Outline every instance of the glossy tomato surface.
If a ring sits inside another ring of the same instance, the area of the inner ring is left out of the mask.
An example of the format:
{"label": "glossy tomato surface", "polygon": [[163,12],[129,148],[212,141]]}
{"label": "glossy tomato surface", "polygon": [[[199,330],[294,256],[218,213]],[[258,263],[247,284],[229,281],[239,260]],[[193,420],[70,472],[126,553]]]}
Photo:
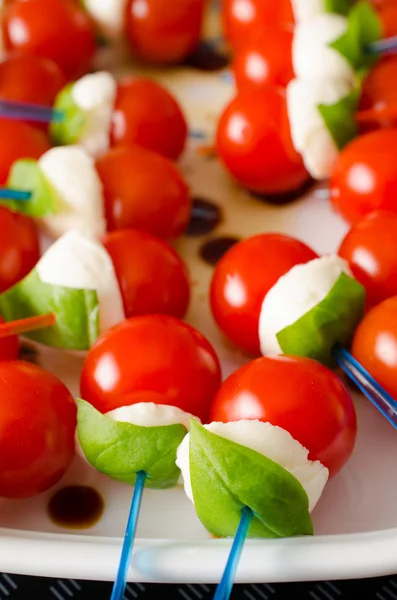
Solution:
{"label": "glossy tomato surface", "polygon": [[182,61],[199,44],[204,9],[206,0],[173,0],[169,3],[162,0],[130,0],[127,12],[127,36],[133,52],[142,59],[146,61],[162,64],[176,63]]}
{"label": "glossy tomato surface", "polygon": [[378,8],[378,13],[382,24],[383,32],[383,37],[391,37],[397,35],[397,7],[394,0],[389,0],[386,2],[382,2]]}
{"label": "glossy tomato surface", "polygon": [[257,419],[285,429],[298,441],[309,450],[309,459],[318,460],[329,469],[331,476],[336,474],[343,466],[351,455],[355,443],[357,426],[355,408],[349,393],[340,380],[334,373],[316,361],[301,357],[276,356],[259,358],[247,364],[228,377],[220,389],[211,408],[210,420],[226,422],[244,419]]}
{"label": "glossy tomato surface", "polygon": [[300,156],[293,148],[284,90],[268,85],[267,87],[238,94],[225,109],[218,123],[216,142],[216,148],[220,158],[229,172],[241,185],[249,190],[263,194],[281,194],[297,189],[307,181],[309,177]]}
{"label": "glossy tomato surface", "polygon": [[283,26],[289,26],[292,30],[294,23],[293,13],[290,0],[223,0],[221,15],[224,35],[231,46],[234,50],[239,50],[247,38],[255,28],[266,27],[273,28]]}
{"label": "glossy tomato surface", "polygon": [[395,296],[384,301],[370,310],[361,322],[355,333],[352,345],[352,354],[373,377],[397,400],[397,379],[396,375],[397,369],[397,297]]}
{"label": "glossy tomato surface", "polygon": [[397,77],[397,56],[386,56],[377,62],[373,67],[363,82],[360,103],[360,109],[358,115],[360,130],[364,132],[383,127],[389,127],[397,124],[397,91],[394,83]]}
{"label": "glossy tomato surface", "polygon": [[185,146],[187,135],[187,123],[178,102],[167,89],[154,81],[143,78],[128,78],[119,83],[117,96],[114,110],[111,134],[111,142],[113,146],[137,144],[163,155],[172,160],[179,158]]}
{"label": "glossy tomato surface", "polygon": [[125,404],[130,404],[132,395],[141,392],[156,392],[161,395],[162,404],[173,405],[206,421],[210,405],[221,383],[221,375],[219,361],[211,345],[202,334],[184,322],[167,315],[135,316],[115,326],[102,336],[86,355],[81,377],[81,391],[82,397],[104,413]]}
{"label": "glossy tomato surface", "polygon": [[278,234],[262,234],[243,240],[230,249],[217,264],[212,279],[210,292],[211,308],[217,324],[229,339],[240,348],[253,355],[260,355],[258,330],[259,319],[262,303],[267,293],[277,280],[294,266],[317,258],[316,253],[303,243],[289,236]]}
{"label": "glossy tomato surface", "polygon": [[44,57],[54,61],[68,78],[73,79],[79,77],[88,70],[96,48],[94,29],[88,16],[79,3],[72,0],[25,0],[21,2],[15,2],[6,9],[4,19],[4,27],[6,42],[9,48],[26,53]]}
{"label": "glossy tomato surface", "polygon": [[9,121],[0,118],[0,186],[6,183],[9,173],[11,167],[16,160],[24,158],[30,158],[37,159],[51,147],[49,140],[46,134],[38,129],[22,122],[14,121]]}
{"label": "glossy tomato surface", "polygon": [[1,396],[0,417],[0,497],[18,498],[31,496],[43,491],[55,484],[63,475],[69,466],[74,455],[76,419],[76,407],[73,398],[67,389],[56,377],[37,366],[19,361],[13,362],[0,362],[0,392]]}
{"label": "glossy tomato surface", "polygon": [[379,209],[390,210],[397,213],[397,129],[383,129],[360,136],[347,145],[339,154],[330,181],[330,197],[334,206],[350,223],[354,223],[372,211]]}
{"label": "glossy tomato surface", "polygon": [[171,161],[156,153],[136,145],[128,147],[114,148],[97,160],[96,165],[99,176],[103,184],[107,225],[109,231],[125,228],[134,228],[143,230],[163,238],[173,238],[179,236],[186,228],[190,218],[191,206],[191,201],[188,187],[176,167]]}
{"label": "glossy tomato surface", "polygon": [[264,27],[252,33],[235,56],[232,67],[238,91],[246,91],[255,88],[262,87],[268,83],[285,87],[294,76],[292,61],[292,45],[293,33],[287,29]]}
{"label": "glossy tomato surface", "polygon": [[369,306],[374,305],[392,296],[397,296],[397,213],[386,211],[374,211],[356,223],[350,230],[341,243],[338,253],[348,261],[355,277],[365,286],[367,295],[367,302]]}
{"label": "glossy tomato surface", "polygon": [[30,218],[21,214],[15,213],[10,211],[4,207],[0,206],[0,292],[5,291],[24,277],[34,268],[40,257],[39,239],[36,226]]}
{"label": "glossy tomato surface", "polygon": [[144,314],[169,314],[179,318],[184,317],[189,303],[190,289],[188,274],[186,266],[174,249],[161,239],[142,231],[130,229],[126,229],[107,234],[102,241],[112,260],[121,289],[126,317]]}
{"label": "glossy tomato surface", "polygon": [[[0,361],[10,361],[17,360],[19,353],[19,341],[18,336],[14,335],[4,337],[0,337]],[[0,325],[5,322],[0,315]]]}

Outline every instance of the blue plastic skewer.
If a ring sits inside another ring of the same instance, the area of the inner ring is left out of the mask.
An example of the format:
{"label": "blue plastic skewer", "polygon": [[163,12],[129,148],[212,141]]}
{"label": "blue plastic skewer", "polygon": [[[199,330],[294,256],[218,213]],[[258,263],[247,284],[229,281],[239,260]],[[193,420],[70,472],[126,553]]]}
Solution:
{"label": "blue plastic skewer", "polygon": [[391,37],[379,40],[370,44],[367,49],[369,53],[373,54],[390,53],[397,52],[397,36],[393,36]]}
{"label": "blue plastic skewer", "polygon": [[380,385],[360,363],[353,357],[349,351],[337,345],[334,349],[333,355],[337,363],[366,396],[390,423],[397,429],[397,401],[385,390]]}
{"label": "blue plastic skewer", "polygon": [[122,600],[125,590],[128,572],[136,531],[144,487],[147,477],[147,473],[143,471],[138,471],[137,475],[129,514],[126,529],[119,565],[116,579],[112,591],[111,600]]}
{"label": "blue plastic skewer", "polygon": [[252,511],[249,507],[245,506],[243,509],[240,521],[233,543],[223,575],[221,580],[217,587],[213,600],[228,600],[232,590],[239,561],[250,525],[254,515]]}
{"label": "blue plastic skewer", "polygon": [[0,188],[0,201],[3,200],[9,200],[26,201],[30,199],[31,197],[31,192],[19,190],[15,190],[7,188]]}
{"label": "blue plastic skewer", "polygon": [[26,120],[46,123],[62,121],[65,117],[64,112],[41,105],[29,103],[5,100],[0,100],[0,116],[4,118],[19,120]]}

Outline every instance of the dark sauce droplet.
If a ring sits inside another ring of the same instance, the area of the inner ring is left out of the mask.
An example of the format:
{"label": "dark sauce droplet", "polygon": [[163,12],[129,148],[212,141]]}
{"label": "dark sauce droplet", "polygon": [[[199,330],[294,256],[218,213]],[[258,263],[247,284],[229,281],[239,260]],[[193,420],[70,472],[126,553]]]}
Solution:
{"label": "dark sauce droplet", "polygon": [[251,196],[260,200],[267,203],[275,205],[285,205],[295,201],[299,199],[311,189],[314,187],[315,183],[314,179],[309,179],[300,187],[285,193],[275,194],[261,194],[254,192],[249,192]]}
{"label": "dark sauce droplet", "polygon": [[50,499],[48,505],[48,512],[52,521],[58,525],[67,528],[79,529],[88,528],[94,525],[101,518],[104,508],[104,501],[98,492],[89,486],[69,486],[59,489]]}
{"label": "dark sauce droplet", "polygon": [[208,241],[201,246],[199,253],[202,259],[206,262],[211,265],[216,265],[218,261],[222,258],[227,251],[237,243],[241,240],[239,238],[231,237],[219,237]]}
{"label": "dark sauce droplet", "polygon": [[189,236],[199,236],[207,234],[214,230],[219,225],[222,220],[222,211],[217,205],[203,198],[197,197],[193,199],[191,218],[190,222],[185,233]]}
{"label": "dark sauce droplet", "polygon": [[202,42],[185,60],[185,65],[204,71],[215,71],[220,70],[228,66],[230,62],[229,57],[211,44],[207,42]]}

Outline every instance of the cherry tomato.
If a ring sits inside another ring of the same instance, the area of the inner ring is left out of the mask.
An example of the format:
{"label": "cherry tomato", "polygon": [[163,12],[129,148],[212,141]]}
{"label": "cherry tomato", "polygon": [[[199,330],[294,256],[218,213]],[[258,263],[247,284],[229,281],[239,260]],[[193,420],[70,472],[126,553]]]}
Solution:
{"label": "cherry tomato", "polygon": [[341,243],[338,253],[348,261],[354,275],[366,288],[368,305],[372,306],[392,296],[397,296],[397,214],[389,211],[376,211],[367,215],[352,227]]}
{"label": "cherry tomato", "polygon": [[23,158],[30,158],[37,159],[51,147],[49,140],[45,133],[36,128],[24,123],[16,121],[8,121],[0,118],[0,186],[6,183],[9,173],[11,167],[16,160]]}
{"label": "cherry tomato", "polygon": [[292,61],[292,45],[293,33],[286,29],[265,27],[253,32],[235,56],[232,67],[237,87],[242,92],[268,84],[273,84],[285,87],[294,76]]}
{"label": "cherry tomato", "polygon": [[167,3],[162,0],[131,0],[127,12],[127,36],[133,52],[146,61],[162,64],[177,63],[184,59],[199,43],[205,4],[205,0],[177,0]]}
{"label": "cherry tomato", "polygon": [[210,411],[210,420],[225,422],[243,419],[257,419],[285,429],[308,450],[310,459],[319,461],[328,468],[331,476],[335,475],[347,461],[354,448],[357,428],[355,408],[349,393],[335,373],[318,362],[304,357],[283,356],[261,357],[245,365],[227,378],[216,396]]}
{"label": "cherry tomato", "polygon": [[[210,405],[221,383],[221,375],[219,361],[211,345],[202,334],[188,324],[168,315],[149,315],[134,317],[114,326],[96,342],[87,354],[83,367],[81,378],[81,391],[82,397],[104,413],[126,403],[131,403],[131,394],[149,391],[161,394],[163,404],[173,405],[198,417],[203,421],[207,418]],[[123,400],[128,396],[128,402]]]}
{"label": "cherry tomato", "polygon": [[106,219],[109,231],[130,227],[144,230],[163,238],[172,238],[181,234],[185,229],[189,221],[191,209],[191,202],[188,188],[177,168],[172,162],[160,155],[138,146],[132,146],[112,149],[97,160],[96,165],[104,190]]}
{"label": "cherry tomato", "polygon": [[352,354],[371,375],[397,400],[397,380],[396,376],[397,362],[397,297],[392,297],[377,305],[368,312],[357,328],[352,342]]}
{"label": "cherry tomato", "polygon": [[107,234],[102,241],[112,260],[122,293],[126,318],[142,314],[169,314],[181,319],[185,314],[189,303],[190,291],[187,269],[182,260],[174,250],[166,243],[160,239],[145,232],[131,229],[126,229]]}
{"label": "cherry tomato", "polygon": [[263,301],[267,293],[277,280],[294,266],[314,259],[318,256],[310,248],[300,241],[288,236],[279,234],[262,234],[246,239],[232,247],[217,264],[212,278],[210,294],[211,308],[217,324],[229,339],[240,348],[251,354],[260,355],[258,328],[260,312]]}
{"label": "cherry tomato", "polygon": [[16,53],[8,57],[0,63],[0,97],[5,99],[38,104],[52,107],[55,99],[60,90],[66,85],[66,79],[57,64],[49,59],[33,55]]}
{"label": "cherry tomato", "polygon": [[74,455],[76,419],[76,408],[73,398],[65,386],[53,375],[34,365],[20,361],[0,362],[0,385],[1,391],[0,426],[0,497],[19,498],[32,496],[49,488],[61,478],[69,466]]}
{"label": "cherry tomato", "polygon": [[88,71],[96,48],[94,28],[88,16],[75,0],[25,0],[21,2],[12,3],[5,11],[4,18],[4,27],[6,42],[9,48],[50,59],[57,63],[66,76],[71,79],[77,78]]}
{"label": "cherry tomato", "polygon": [[382,24],[383,32],[383,38],[391,37],[397,35],[397,7],[394,1],[390,0],[389,2],[383,2],[378,8],[378,13],[380,20]]}
{"label": "cherry tomato", "polygon": [[5,291],[24,277],[33,269],[40,257],[39,241],[36,227],[33,221],[28,217],[18,213],[14,213],[5,208],[0,206],[0,292]]}
{"label": "cherry tomato", "polygon": [[111,141],[113,146],[136,144],[157,152],[172,160],[176,160],[183,151],[187,136],[187,126],[185,118],[177,101],[163,86],[151,80],[142,78],[129,78],[119,83],[118,90],[113,116],[111,135]]}
{"label": "cherry tomato", "polygon": [[300,187],[309,177],[300,156],[294,149],[291,138],[285,95],[281,89],[271,86],[238,94],[227,107],[219,119],[216,141],[216,148],[220,158],[232,176],[244,187],[254,192],[271,194],[284,193]]}
{"label": "cherry tomato", "polygon": [[397,213],[397,129],[381,129],[358,137],[351,142],[340,152],[330,179],[330,197],[334,206],[349,222],[354,223],[370,212],[379,209],[391,210]]}
{"label": "cherry tomato", "polygon": [[397,57],[393,56],[388,56],[377,62],[363,81],[358,120],[360,127],[360,131],[364,133],[382,127],[390,127],[397,124],[397,94],[394,82],[397,76]]}
{"label": "cherry tomato", "polygon": [[[13,335],[1,338],[0,339],[0,361],[11,361],[16,360],[19,356],[19,351],[20,349],[18,336]],[[4,319],[0,316],[0,324],[4,323]]]}
{"label": "cherry tomato", "polygon": [[293,13],[290,0],[223,0],[221,13],[223,29],[224,34],[227,40],[234,50],[239,50],[254,28],[268,27],[271,28],[288,26],[292,29],[294,22]]}

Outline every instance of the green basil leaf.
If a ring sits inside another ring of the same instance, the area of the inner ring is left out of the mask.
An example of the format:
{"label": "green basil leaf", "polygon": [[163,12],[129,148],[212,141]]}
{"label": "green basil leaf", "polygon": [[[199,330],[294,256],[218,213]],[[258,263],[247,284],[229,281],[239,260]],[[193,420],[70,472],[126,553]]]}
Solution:
{"label": "green basil leaf", "polygon": [[251,524],[248,535],[254,537],[278,538],[299,535],[310,535],[314,532],[308,508],[308,497],[300,482],[291,474],[278,464],[255,451],[214,434],[192,419],[191,424],[189,447],[190,470],[193,496],[197,515],[208,531],[217,536],[226,537],[235,535],[244,505],[250,507],[254,513],[254,518]]}
{"label": "green basil leaf", "polygon": [[324,121],[326,126],[335,142],[339,150],[342,150],[346,144],[347,144],[358,135],[358,129],[355,116],[358,109],[360,94],[358,88],[352,91],[349,95],[341,99],[336,103],[332,105],[321,104],[317,107]]}
{"label": "green basil leaf", "polygon": [[136,473],[141,470],[146,472],[148,476],[145,486],[153,488],[162,489],[176,485],[180,471],[176,464],[176,452],[178,447],[187,433],[186,427],[181,424],[151,427],[141,426],[116,421],[99,412],[91,405],[82,399],[78,399],[77,430],[79,442],[89,463],[100,472],[120,481],[133,485],[136,479]]}
{"label": "green basil leaf", "polygon": [[58,121],[53,121],[50,125],[50,134],[53,140],[56,145],[72,145],[78,143],[86,122],[86,117],[84,112],[81,108],[77,106],[73,99],[72,94],[73,83],[71,83],[62,89],[56,98],[54,105],[54,109],[63,112],[64,118]]}
{"label": "green basil leaf", "polygon": [[358,281],[344,273],[342,273],[330,291],[324,299],[294,323],[281,330],[276,336],[283,353],[310,357],[330,366],[334,364],[332,357],[332,350],[337,342],[343,346],[348,344],[356,327],[363,316],[365,304],[365,289]]}
{"label": "green basil leaf", "polygon": [[17,161],[13,164],[6,184],[8,188],[23,191],[27,191],[31,193],[31,198],[26,201],[1,200],[1,203],[11,210],[22,213],[31,217],[40,218],[57,213],[57,201],[56,196],[40,167],[37,161],[33,159],[22,159]]}
{"label": "green basil leaf", "polygon": [[352,3],[351,0],[325,0],[325,11],[329,13],[335,13],[343,15],[348,15],[348,14],[352,7]]}
{"label": "green basil leaf", "polygon": [[25,334],[29,338],[46,345],[60,348],[78,350],[88,350],[99,337],[99,307],[97,293],[92,290],[76,289],[52,285],[41,281],[35,268],[29,275],[10,289],[0,295],[0,313],[7,322],[47,313],[54,313],[56,317],[56,323],[52,326],[38,331]]}
{"label": "green basil leaf", "polygon": [[329,45],[343,55],[355,71],[364,68],[370,68],[378,58],[377,56],[368,52],[368,46],[382,37],[382,26],[375,8],[365,1],[359,1],[351,10],[348,15],[348,27],[345,33],[339,38]]}

